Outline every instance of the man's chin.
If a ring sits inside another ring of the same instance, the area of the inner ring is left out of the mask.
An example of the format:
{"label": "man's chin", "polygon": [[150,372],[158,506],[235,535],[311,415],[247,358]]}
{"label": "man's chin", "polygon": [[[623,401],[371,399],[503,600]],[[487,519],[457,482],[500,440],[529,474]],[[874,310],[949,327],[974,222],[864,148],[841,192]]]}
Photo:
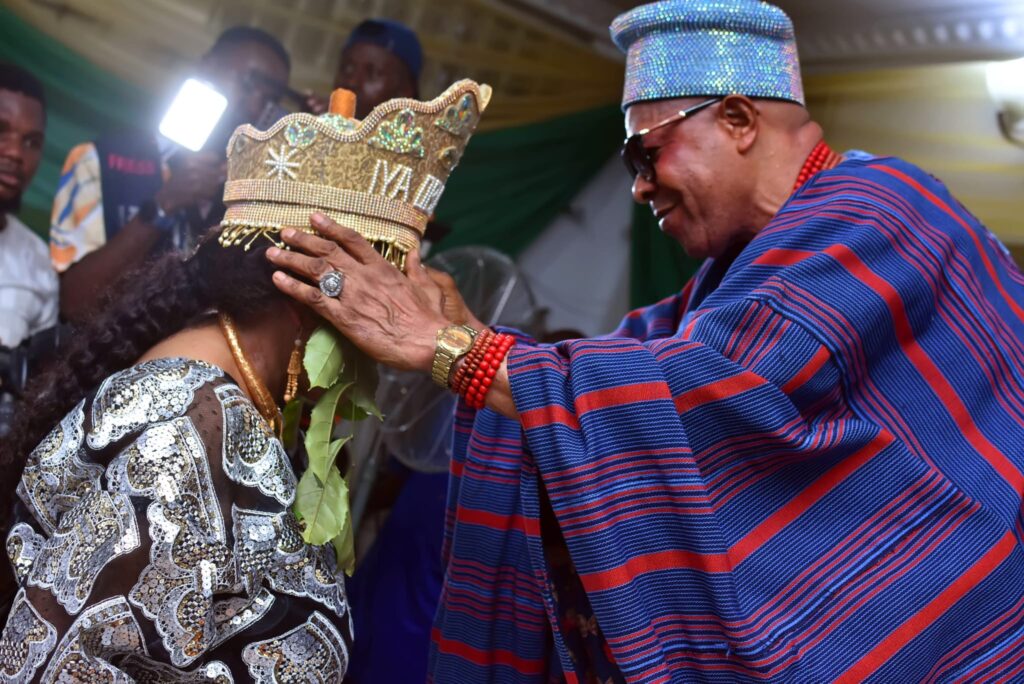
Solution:
{"label": "man's chin", "polygon": [[686,229],[686,226],[676,219],[673,213],[663,218],[659,223],[660,230],[668,237],[681,246],[685,253],[691,258],[700,259],[704,258],[704,255],[699,253],[701,250],[699,245],[692,244],[692,240],[687,239],[691,236]]}
{"label": "man's chin", "polygon": [[0,214],[16,214],[21,210],[22,194],[8,195],[4,193],[0,193]]}

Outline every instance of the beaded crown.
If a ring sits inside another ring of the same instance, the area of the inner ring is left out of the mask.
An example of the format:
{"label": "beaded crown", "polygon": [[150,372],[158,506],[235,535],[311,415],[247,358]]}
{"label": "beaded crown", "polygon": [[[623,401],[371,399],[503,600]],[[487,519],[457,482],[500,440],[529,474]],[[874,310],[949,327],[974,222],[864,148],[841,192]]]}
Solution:
{"label": "beaded crown", "polygon": [[219,240],[222,245],[251,245],[261,237],[281,245],[278,234],[284,226],[310,231],[309,216],[315,210],[362,234],[391,263],[404,270],[405,255],[418,245],[450,174],[459,160],[490,99],[491,87],[462,79],[433,100],[394,99],[377,106],[362,122],[333,112],[318,117],[304,113],[288,114],[264,132],[248,124],[237,128],[227,145],[228,177],[224,193],[226,211]]}

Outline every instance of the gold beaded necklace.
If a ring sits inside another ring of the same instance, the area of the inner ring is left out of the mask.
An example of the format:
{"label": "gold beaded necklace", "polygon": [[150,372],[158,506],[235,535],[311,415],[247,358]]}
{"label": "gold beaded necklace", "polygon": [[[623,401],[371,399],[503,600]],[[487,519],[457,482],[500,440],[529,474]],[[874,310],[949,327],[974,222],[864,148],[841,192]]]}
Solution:
{"label": "gold beaded necklace", "polygon": [[234,322],[228,313],[220,312],[218,316],[219,323],[235,362],[242,375],[242,379],[248,392],[259,412],[268,422],[276,435],[281,436],[283,423],[281,413],[268,388],[258,376],[245,355],[240,343]]}

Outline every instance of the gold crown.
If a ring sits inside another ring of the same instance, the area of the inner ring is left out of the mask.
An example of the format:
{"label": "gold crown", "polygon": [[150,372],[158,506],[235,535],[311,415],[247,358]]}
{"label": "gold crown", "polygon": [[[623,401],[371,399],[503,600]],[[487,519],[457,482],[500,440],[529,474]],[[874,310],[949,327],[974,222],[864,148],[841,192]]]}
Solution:
{"label": "gold crown", "polygon": [[351,94],[338,90],[332,98],[332,112],[319,117],[303,113],[286,115],[264,132],[247,125],[237,128],[228,144],[228,178],[224,193],[226,211],[219,240],[225,246],[244,244],[246,249],[260,236],[282,246],[277,235],[284,226],[310,231],[309,216],[315,210],[360,233],[391,263],[404,270],[405,254],[417,247],[449,177],[490,99],[491,87],[463,79],[429,102],[395,98],[378,106],[361,122],[336,111],[352,108]]}

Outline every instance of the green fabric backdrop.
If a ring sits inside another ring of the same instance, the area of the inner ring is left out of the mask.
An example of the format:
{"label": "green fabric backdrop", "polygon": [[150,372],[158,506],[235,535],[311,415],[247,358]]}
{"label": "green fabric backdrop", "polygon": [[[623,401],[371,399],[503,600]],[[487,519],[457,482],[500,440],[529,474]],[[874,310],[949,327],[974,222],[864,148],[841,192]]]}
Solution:
{"label": "green fabric backdrop", "polygon": [[21,19],[7,8],[0,6],[0,60],[23,65],[39,78],[45,87],[48,116],[43,160],[36,177],[23,198],[22,220],[44,236],[48,229],[50,209],[63,162],[68,152],[75,144],[93,139],[101,132],[123,125],[145,121],[149,111],[147,94],[95,66]]}
{"label": "green fabric backdrop", "polygon": [[616,148],[622,136],[622,115],[616,106],[611,106],[569,115],[541,123],[475,135],[468,146],[464,158],[451,177],[437,212],[438,221],[452,227],[452,234],[439,245],[440,249],[469,244],[484,244],[515,256],[546,228],[560,211],[568,207],[573,197],[592,179]]}
{"label": "green fabric backdrop", "polygon": [[634,209],[631,235],[630,296],[631,305],[635,308],[656,302],[679,291],[700,265],[701,261],[686,256],[679,244],[662,233],[649,207],[645,205],[635,205]]}
{"label": "green fabric backdrop", "polygon": [[[489,245],[514,257],[539,235],[593,177],[617,147],[622,137],[622,116],[617,106],[612,105],[526,126],[476,134],[451,179],[438,209],[438,219],[453,230],[437,249],[469,244]],[[122,126],[145,126],[148,119],[156,126],[151,95],[97,67],[32,26],[5,7],[0,7],[0,59],[25,65],[41,80],[46,88],[48,116],[44,157],[36,178],[25,194],[21,218],[44,237],[48,229],[51,204],[64,158],[74,144],[96,138],[99,133]],[[634,215],[631,260],[632,267],[631,300],[635,305],[647,304],[678,290],[696,266],[684,257],[679,247],[661,234],[646,207],[638,207]]]}

